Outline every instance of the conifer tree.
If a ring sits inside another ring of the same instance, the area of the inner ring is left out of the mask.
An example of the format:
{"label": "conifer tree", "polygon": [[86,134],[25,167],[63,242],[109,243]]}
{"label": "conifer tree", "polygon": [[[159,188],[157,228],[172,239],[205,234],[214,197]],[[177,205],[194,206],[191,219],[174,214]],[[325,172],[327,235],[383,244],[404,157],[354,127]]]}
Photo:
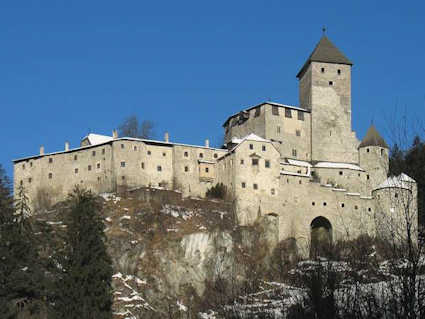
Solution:
{"label": "conifer tree", "polygon": [[67,216],[67,226],[66,243],[62,252],[62,256],[58,259],[60,272],[56,287],[56,299],[54,303],[54,314],[55,318],[78,319],[89,319],[93,318],[100,319],[112,318],[112,295],[111,284],[112,272],[111,259],[107,253],[105,244],[104,225],[99,212],[100,210],[93,195],[89,191],[81,190],[77,186],[69,198],[70,204],[70,210]]}

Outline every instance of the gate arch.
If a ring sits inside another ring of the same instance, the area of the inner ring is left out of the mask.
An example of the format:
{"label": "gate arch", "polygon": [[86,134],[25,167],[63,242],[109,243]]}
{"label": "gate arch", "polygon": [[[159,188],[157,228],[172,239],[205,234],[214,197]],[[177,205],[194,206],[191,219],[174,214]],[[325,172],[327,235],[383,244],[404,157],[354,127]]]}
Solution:
{"label": "gate arch", "polygon": [[332,226],[329,220],[322,216],[318,216],[311,221],[310,228],[311,237],[310,248],[310,257],[325,256],[329,254],[332,243]]}

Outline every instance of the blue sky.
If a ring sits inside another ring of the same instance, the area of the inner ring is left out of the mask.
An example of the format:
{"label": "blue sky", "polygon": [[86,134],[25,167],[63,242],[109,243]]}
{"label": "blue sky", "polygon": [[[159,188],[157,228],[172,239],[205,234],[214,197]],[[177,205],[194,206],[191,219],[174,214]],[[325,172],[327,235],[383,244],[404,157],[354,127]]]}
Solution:
{"label": "blue sky", "polygon": [[156,137],[161,140],[165,131],[170,131],[170,140],[201,145],[206,137],[217,142],[222,132],[221,125],[229,115],[243,108],[269,99],[286,104],[298,105],[298,84],[295,76],[321,37],[323,24],[327,26],[327,35],[354,63],[352,76],[353,126],[359,138],[363,137],[371,120],[386,137],[391,117],[406,111],[411,117],[421,121],[425,119],[424,57],[425,53],[425,5],[419,1],[215,1],[94,1],[5,1],[0,1],[0,95],[2,143],[0,161],[11,177],[13,159],[37,154],[42,143],[48,152],[62,150],[67,139],[74,148],[89,131],[108,135],[125,117],[134,114],[154,122]]}

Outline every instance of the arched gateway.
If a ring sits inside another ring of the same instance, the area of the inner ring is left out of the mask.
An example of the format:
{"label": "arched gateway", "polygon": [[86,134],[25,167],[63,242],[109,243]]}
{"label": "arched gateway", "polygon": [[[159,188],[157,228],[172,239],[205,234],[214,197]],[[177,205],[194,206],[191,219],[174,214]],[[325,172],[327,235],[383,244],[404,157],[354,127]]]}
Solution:
{"label": "arched gateway", "polygon": [[320,216],[315,218],[314,218],[310,225],[311,229],[311,235],[310,256],[312,257],[323,256],[328,254],[332,242],[332,226],[328,219],[324,217]]}

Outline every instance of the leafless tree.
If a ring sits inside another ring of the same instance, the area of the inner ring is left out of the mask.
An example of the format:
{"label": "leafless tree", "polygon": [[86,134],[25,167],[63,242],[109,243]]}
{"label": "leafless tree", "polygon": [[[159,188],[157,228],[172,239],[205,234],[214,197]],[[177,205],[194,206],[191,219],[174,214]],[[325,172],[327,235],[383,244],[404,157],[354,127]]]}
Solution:
{"label": "leafless tree", "polygon": [[153,121],[146,120],[140,121],[136,115],[131,115],[124,120],[118,127],[119,135],[123,137],[132,137],[136,138],[149,139],[153,138],[154,132],[153,134],[154,126]]}

